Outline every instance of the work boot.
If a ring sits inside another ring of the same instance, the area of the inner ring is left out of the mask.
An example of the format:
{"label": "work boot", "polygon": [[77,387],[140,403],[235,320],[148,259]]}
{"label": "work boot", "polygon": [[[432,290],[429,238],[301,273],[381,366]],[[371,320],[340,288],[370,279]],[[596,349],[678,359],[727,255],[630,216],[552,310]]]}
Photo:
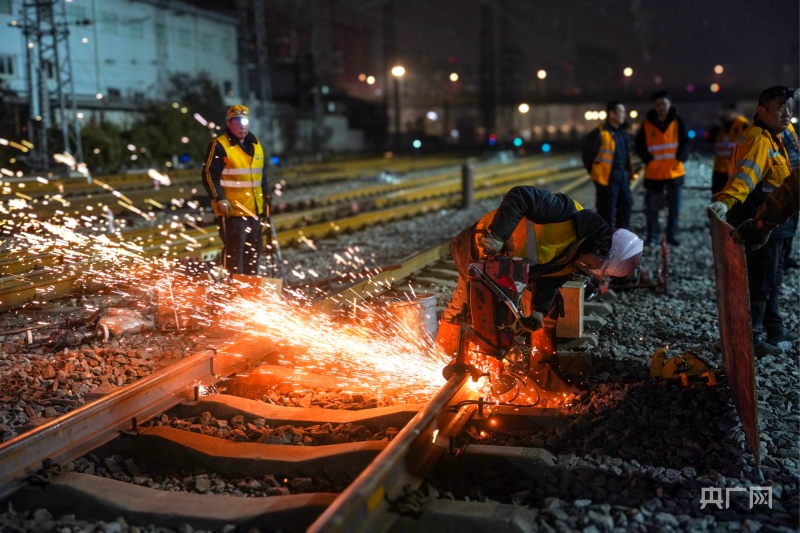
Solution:
{"label": "work boot", "polygon": [[445,354],[451,357],[455,355],[458,349],[458,340],[460,325],[451,323],[441,320],[439,324],[436,340],[436,344],[441,347]]}
{"label": "work boot", "polygon": [[778,347],[784,350],[790,349],[793,344],[800,340],[800,337],[795,334],[791,334],[783,330],[776,334],[767,334],[767,343]]}
{"label": "work boot", "polygon": [[772,344],[764,340],[758,340],[754,341],[753,352],[755,357],[763,357],[769,355],[781,355],[785,352],[782,348],[774,344]]}

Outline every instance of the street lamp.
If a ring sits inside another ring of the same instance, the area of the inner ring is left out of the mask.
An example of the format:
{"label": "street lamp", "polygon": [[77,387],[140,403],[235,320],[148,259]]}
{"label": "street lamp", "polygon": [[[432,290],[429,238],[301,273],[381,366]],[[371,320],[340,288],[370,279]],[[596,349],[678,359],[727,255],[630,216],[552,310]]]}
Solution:
{"label": "street lamp", "polygon": [[391,68],[391,73],[394,78],[394,104],[395,126],[394,145],[395,151],[398,151],[400,147],[400,79],[405,75],[405,67],[398,65]]}

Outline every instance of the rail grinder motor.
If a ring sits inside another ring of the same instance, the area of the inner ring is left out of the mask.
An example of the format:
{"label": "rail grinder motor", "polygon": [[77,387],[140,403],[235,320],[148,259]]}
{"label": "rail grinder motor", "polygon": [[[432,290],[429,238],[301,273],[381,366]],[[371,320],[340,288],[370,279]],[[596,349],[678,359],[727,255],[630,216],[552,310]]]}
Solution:
{"label": "rail grinder motor", "polygon": [[528,284],[530,260],[503,256],[496,256],[470,263],[468,272],[469,290],[469,310],[471,327],[478,340],[488,341],[488,346],[481,346],[485,352],[499,358],[503,358],[505,354],[514,344],[514,323],[521,316],[518,310],[523,292]]}
{"label": "rail grinder motor", "polygon": [[[488,371],[492,378],[492,388],[495,394],[504,394],[520,383],[526,382],[530,361],[530,335],[524,334],[542,328],[542,316],[538,313],[527,317],[520,312],[523,292],[528,288],[530,260],[499,255],[472,261],[468,268],[468,302],[462,311],[462,324],[459,332],[458,349],[455,361],[443,369],[443,375],[447,380],[456,372],[469,372],[474,380],[478,380],[480,375]],[[474,356],[489,356],[494,362],[478,359]],[[503,360],[509,361],[513,368],[506,369]]]}

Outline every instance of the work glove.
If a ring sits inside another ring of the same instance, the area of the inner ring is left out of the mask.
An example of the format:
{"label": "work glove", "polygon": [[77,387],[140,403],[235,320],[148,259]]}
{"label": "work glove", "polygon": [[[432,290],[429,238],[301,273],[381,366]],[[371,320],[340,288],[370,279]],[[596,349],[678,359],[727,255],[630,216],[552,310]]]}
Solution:
{"label": "work glove", "polygon": [[228,217],[231,210],[231,205],[229,201],[225,199],[221,199],[212,202],[212,207],[215,214],[220,217]]}
{"label": "work glove", "polygon": [[484,251],[485,255],[491,255],[499,253],[502,249],[505,243],[505,242],[499,239],[490,233],[486,232],[480,238],[480,244]]}
{"label": "work glove", "polygon": [[706,209],[709,214],[713,214],[723,221],[728,209],[724,203],[716,201],[708,205]]}
{"label": "work glove", "polygon": [[747,219],[730,233],[734,241],[745,246],[745,249],[749,252],[755,251],[766,245],[772,231],[759,226],[759,224],[753,219]]}
{"label": "work glove", "polygon": [[543,324],[543,314],[539,312],[533,312],[530,316],[526,317],[523,316],[520,320],[520,325],[525,329],[532,332],[542,328]]}

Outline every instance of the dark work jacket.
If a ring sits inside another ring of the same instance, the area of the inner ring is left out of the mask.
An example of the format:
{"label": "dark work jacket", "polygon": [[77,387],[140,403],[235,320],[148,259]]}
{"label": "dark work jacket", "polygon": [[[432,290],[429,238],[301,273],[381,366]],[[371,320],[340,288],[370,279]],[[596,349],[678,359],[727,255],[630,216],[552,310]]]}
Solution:
{"label": "dark work jacket", "polygon": [[601,247],[608,244],[608,238],[614,230],[596,212],[586,209],[578,209],[572,199],[562,193],[554,193],[537,187],[527,186],[518,186],[513,188],[506,194],[489,226],[489,232],[504,241],[509,238],[523,218],[537,224],[543,225],[571,220],[574,224],[575,238],[572,244],[557,257],[547,263],[533,266],[530,273],[535,277],[548,275],[562,270],[583,253],[602,253]]}
{"label": "dark work jacket", "polygon": [[[615,128],[606,121],[605,126],[607,130],[613,137],[615,147],[609,181],[615,178],[620,178],[624,179],[626,184],[630,179],[631,165],[630,159],[629,136],[626,124],[622,124],[620,128]],[[591,175],[593,162],[601,146],[601,134],[599,129],[595,128],[586,136],[583,149],[582,158],[584,166]]]}

